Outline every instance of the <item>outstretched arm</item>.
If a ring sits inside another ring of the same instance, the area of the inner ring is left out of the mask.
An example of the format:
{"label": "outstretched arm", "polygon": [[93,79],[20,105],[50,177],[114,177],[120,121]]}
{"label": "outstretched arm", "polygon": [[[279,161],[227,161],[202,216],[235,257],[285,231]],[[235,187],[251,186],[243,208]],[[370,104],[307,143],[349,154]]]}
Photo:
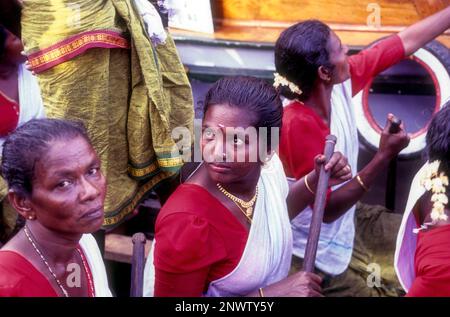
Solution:
{"label": "outstretched arm", "polygon": [[402,41],[405,51],[405,55],[410,55],[442,33],[450,27],[450,5],[448,7],[416,23],[408,27],[402,31],[398,33],[398,35]]}

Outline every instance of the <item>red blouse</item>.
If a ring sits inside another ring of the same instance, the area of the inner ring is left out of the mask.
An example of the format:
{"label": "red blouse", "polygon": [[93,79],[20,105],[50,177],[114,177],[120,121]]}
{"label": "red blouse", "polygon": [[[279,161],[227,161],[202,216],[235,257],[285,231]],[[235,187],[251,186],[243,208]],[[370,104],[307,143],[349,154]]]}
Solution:
{"label": "red blouse", "polygon": [[[314,157],[323,152],[326,137],[330,132],[329,128],[321,118],[313,109],[302,103],[295,101],[284,108],[283,119],[283,125],[281,130],[280,147],[280,158],[282,162],[287,176],[299,179],[305,175],[314,168]],[[353,96],[363,89],[370,79],[387,68],[395,64],[404,58],[404,48],[400,38],[396,34],[379,42],[373,46],[349,57],[350,71],[352,83],[352,90]]]}
{"label": "red blouse", "polygon": [[408,297],[425,297],[438,296],[450,297],[450,225],[444,225],[425,232],[419,231],[414,262],[416,278],[414,280],[412,285],[407,294]]}
{"label": "red blouse", "polygon": [[[45,276],[39,271],[27,259],[17,252],[7,250],[2,252],[0,249],[0,297],[57,297],[59,296]],[[80,254],[84,264],[82,270],[85,273],[87,281],[91,280],[93,284],[93,276],[85,255],[83,250],[79,247]],[[95,286],[92,285],[93,288],[88,287],[88,297],[95,297]]]}
{"label": "red blouse", "polygon": [[19,106],[16,102],[9,98],[0,91],[0,137],[4,137],[14,130],[16,129],[19,119]]}
{"label": "red blouse", "polygon": [[248,237],[248,231],[225,206],[205,189],[195,184],[181,184],[162,208],[156,222],[154,259],[155,271],[155,296],[200,296],[207,290],[209,283],[228,274],[237,266],[243,253]]}
{"label": "red blouse", "polygon": [[58,296],[49,282],[32,264],[21,255],[12,251],[0,251],[0,297],[56,297]]}

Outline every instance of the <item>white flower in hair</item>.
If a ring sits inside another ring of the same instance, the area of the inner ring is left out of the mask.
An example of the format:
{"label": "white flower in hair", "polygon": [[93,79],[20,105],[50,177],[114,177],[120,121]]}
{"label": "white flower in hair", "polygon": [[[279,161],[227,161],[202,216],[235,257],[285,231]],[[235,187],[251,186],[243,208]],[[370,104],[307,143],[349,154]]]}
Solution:
{"label": "white flower in hair", "polygon": [[436,224],[440,220],[446,220],[449,218],[445,213],[445,207],[448,203],[448,198],[446,195],[446,188],[449,184],[448,177],[443,173],[438,174],[440,163],[439,159],[429,164],[423,173],[422,177],[421,184],[427,191],[431,191],[433,194],[431,197],[431,201],[433,204],[431,215],[432,221],[431,225]]}
{"label": "white flower in hair", "polygon": [[300,95],[302,94],[302,90],[296,85],[293,83],[289,81],[284,77],[278,73],[274,73],[274,82],[273,86],[276,88],[278,88],[280,86],[287,86],[291,91],[292,92],[297,94]]}

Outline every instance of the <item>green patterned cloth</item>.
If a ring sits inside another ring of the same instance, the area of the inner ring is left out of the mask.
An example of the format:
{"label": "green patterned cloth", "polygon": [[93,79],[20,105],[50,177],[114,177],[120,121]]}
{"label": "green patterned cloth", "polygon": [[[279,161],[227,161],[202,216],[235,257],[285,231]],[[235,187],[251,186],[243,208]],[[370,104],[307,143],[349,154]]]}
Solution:
{"label": "green patterned cloth", "polygon": [[[176,174],[183,163],[178,153],[174,154],[174,142],[171,137],[171,131],[176,126],[187,127],[192,135],[192,129],[194,112],[191,88],[170,34],[166,43],[154,47],[145,34],[140,17],[135,11],[130,1],[120,0],[34,0],[24,2],[22,21],[22,34],[27,54],[39,52],[68,38],[89,31],[117,31],[129,40],[130,48],[91,48],[81,54],[38,74],[47,117],[80,120],[86,125],[94,146],[102,161],[102,169],[107,179],[108,185],[105,206],[104,228],[112,229],[124,221],[155,186],[162,181]],[[74,11],[80,17],[79,23],[73,20]]]}

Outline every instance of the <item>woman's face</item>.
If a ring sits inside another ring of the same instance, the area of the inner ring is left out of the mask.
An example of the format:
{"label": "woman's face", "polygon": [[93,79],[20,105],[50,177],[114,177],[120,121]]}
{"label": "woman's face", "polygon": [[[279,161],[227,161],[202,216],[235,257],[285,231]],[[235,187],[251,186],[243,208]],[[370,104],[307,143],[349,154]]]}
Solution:
{"label": "woman's face", "polygon": [[331,84],[338,84],[343,82],[350,78],[350,69],[348,61],[348,47],[342,43],[338,36],[334,32],[330,32],[330,37],[328,41],[328,46],[330,63],[334,65],[334,68],[332,73],[332,77]]}
{"label": "woman's face", "polygon": [[7,61],[11,63],[18,63],[23,62],[25,61],[25,57],[21,55],[21,51],[22,52],[24,48],[21,39],[9,31],[5,28],[6,34],[6,38],[4,52],[2,58],[2,59]]}
{"label": "woman's face", "polygon": [[[240,182],[248,176],[261,168],[261,161],[258,154],[258,139],[259,135],[251,124],[257,120],[254,114],[236,107],[232,107],[226,104],[219,104],[210,106],[204,117],[202,127],[202,153],[209,176],[214,182],[218,182],[223,184]],[[242,129],[240,131],[235,128]]]}
{"label": "woman's face", "polygon": [[30,205],[35,214],[36,220],[49,229],[65,233],[74,234],[92,233],[100,229],[103,222],[106,187],[105,179],[100,170],[100,161],[91,145],[86,142],[82,137],[77,137],[70,140],[59,140],[51,142],[46,152],[36,164],[32,184],[32,193],[29,199]]}

